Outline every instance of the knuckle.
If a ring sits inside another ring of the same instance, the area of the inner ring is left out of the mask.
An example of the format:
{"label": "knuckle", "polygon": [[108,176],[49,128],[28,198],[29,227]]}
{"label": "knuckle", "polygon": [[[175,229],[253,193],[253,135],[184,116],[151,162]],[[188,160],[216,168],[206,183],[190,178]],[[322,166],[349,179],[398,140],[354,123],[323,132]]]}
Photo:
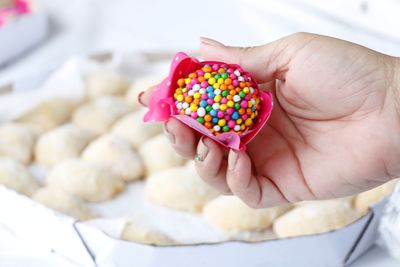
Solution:
{"label": "knuckle", "polygon": [[295,40],[300,40],[307,39],[310,35],[309,33],[303,32],[297,32],[292,34],[288,37]]}

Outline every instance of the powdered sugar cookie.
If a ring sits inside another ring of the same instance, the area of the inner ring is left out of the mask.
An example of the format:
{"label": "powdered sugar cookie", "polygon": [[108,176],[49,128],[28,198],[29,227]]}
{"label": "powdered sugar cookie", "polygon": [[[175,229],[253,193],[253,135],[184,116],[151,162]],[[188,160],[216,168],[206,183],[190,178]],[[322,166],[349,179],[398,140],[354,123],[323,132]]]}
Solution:
{"label": "powdered sugar cookie", "polygon": [[150,175],[160,171],[179,166],[185,163],[185,159],[180,156],[174,151],[169,142],[167,138],[162,134],[160,134],[148,140],[139,147],[139,153],[142,158],[145,165],[147,175]]}
{"label": "powdered sugar cookie", "polygon": [[93,138],[93,134],[87,130],[83,129],[71,124],[67,124],[54,129],[42,135],[38,140],[35,147],[35,158],[38,163],[47,166],[52,166],[63,161],[67,159],[80,157],[79,156],[82,151]]}
{"label": "powdered sugar cookie", "polygon": [[85,203],[78,197],[72,194],[67,193],[62,190],[58,188],[48,187],[44,187],[35,192],[32,198],[36,201],[54,210],[56,210],[81,220],[85,220],[89,219],[93,217]]}
{"label": "powdered sugar cookie", "polygon": [[110,96],[103,96],[87,103],[79,107],[74,113],[72,118],[72,122],[79,127],[91,131],[95,134],[99,135],[104,133],[108,131],[116,120],[122,116],[130,112],[132,110],[127,103],[121,98]]}
{"label": "powdered sugar cookie", "polygon": [[370,206],[378,202],[386,196],[390,194],[393,190],[396,184],[399,180],[400,179],[394,179],[394,180],[372,189],[359,194],[355,198],[354,202],[354,206],[356,210],[363,214],[367,213]]}
{"label": "powdered sugar cookie", "polygon": [[89,162],[103,166],[111,170],[116,176],[121,177],[124,181],[129,181],[137,179],[143,176],[144,172],[143,164],[141,159],[135,151],[130,146],[128,142],[121,138],[111,134],[107,134],[93,141],[82,153],[82,159]]}
{"label": "powdered sugar cookie", "polygon": [[38,186],[36,181],[26,168],[26,167],[19,162],[13,159],[9,158],[0,157],[0,183],[9,188],[23,194],[30,196],[37,190]]}
{"label": "powdered sugar cookie", "polygon": [[129,241],[140,242],[138,243],[157,245],[163,246],[177,244],[174,240],[167,235],[163,233],[159,230],[155,228],[150,225],[147,225],[143,223],[139,223],[138,221],[129,221],[125,226],[123,231],[121,235],[121,239]]}
{"label": "powdered sugar cookie", "polygon": [[151,87],[156,85],[160,83],[164,77],[162,77],[162,75],[151,74],[153,75],[148,75],[143,77],[136,80],[128,90],[126,96],[127,101],[131,106],[134,110],[138,110],[142,107],[138,101],[138,96],[141,92],[145,91]]}
{"label": "powdered sugar cookie", "polygon": [[196,174],[194,170],[189,167],[176,167],[178,168],[173,168],[154,174],[148,178],[146,186],[146,195],[151,201],[159,205],[174,209],[188,211],[199,212],[208,201],[218,196],[218,192],[201,180],[201,178]]}
{"label": "powdered sugar cookie", "polygon": [[7,123],[0,126],[0,156],[9,157],[15,159],[24,164],[28,164],[31,160],[33,147],[35,140],[35,136],[33,132],[30,128],[18,123]]}
{"label": "powdered sugar cookie", "polygon": [[89,74],[86,80],[86,92],[89,98],[95,98],[106,95],[117,95],[121,96],[125,94],[130,85],[130,81],[125,77],[121,75],[114,72],[105,70],[100,70],[102,71],[97,71]]}
{"label": "powdered sugar cookie", "polygon": [[221,196],[207,203],[203,211],[204,218],[212,225],[224,231],[259,231],[264,230],[270,227],[275,219],[286,211],[290,209],[290,205],[286,205],[278,207],[274,207],[262,209],[254,209],[249,207],[238,198],[235,196]]}
{"label": "powdered sugar cookie", "polygon": [[322,233],[337,229],[351,223],[360,218],[361,214],[353,209],[349,203],[342,201],[335,201],[329,200],[327,201],[318,201],[314,203],[309,202],[299,206],[289,211],[276,219],[273,225],[273,229],[277,236],[281,238],[305,235]]}
{"label": "powdered sugar cookie", "polygon": [[118,120],[114,125],[111,132],[116,135],[123,138],[129,142],[134,148],[137,148],[147,140],[152,137],[162,132],[162,127],[160,123],[143,123],[143,117],[146,111],[142,109],[136,112],[128,114]]}
{"label": "powdered sugar cookie", "polygon": [[38,127],[46,131],[47,130],[54,128],[64,123],[70,118],[73,111],[77,105],[77,101],[64,98],[57,97],[45,101],[35,107],[30,111],[18,118],[17,121],[21,123]]}
{"label": "powdered sugar cookie", "polygon": [[58,188],[67,192],[78,196],[85,200],[95,202],[108,200],[124,189],[124,183],[107,169],[100,166],[77,159],[70,159],[59,164],[54,167],[46,178],[47,185]]}

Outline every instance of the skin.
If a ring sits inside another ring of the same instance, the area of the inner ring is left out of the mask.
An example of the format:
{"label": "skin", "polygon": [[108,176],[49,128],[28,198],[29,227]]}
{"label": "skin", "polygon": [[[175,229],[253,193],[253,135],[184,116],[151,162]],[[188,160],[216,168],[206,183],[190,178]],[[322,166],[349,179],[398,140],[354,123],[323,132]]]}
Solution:
{"label": "skin", "polygon": [[[223,194],[235,194],[251,207],[262,208],[305,200],[328,199],[352,195],[380,185],[400,175],[400,166],[398,162],[400,155],[400,124],[398,106],[399,63],[397,58],[391,57],[352,43],[328,37],[304,33],[298,33],[262,46],[247,48],[228,47],[209,38],[202,38],[200,48],[204,59],[238,64],[251,73],[261,85],[262,89],[271,91],[274,96],[274,108],[270,119],[260,133],[249,143],[246,151],[229,151],[208,138],[201,138],[192,130],[173,118],[165,123],[165,131],[174,149],[183,156],[190,158],[196,157],[196,169],[203,180],[216,188]],[[140,95],[139,101],[146,106],[151,93],[151,89]]]}

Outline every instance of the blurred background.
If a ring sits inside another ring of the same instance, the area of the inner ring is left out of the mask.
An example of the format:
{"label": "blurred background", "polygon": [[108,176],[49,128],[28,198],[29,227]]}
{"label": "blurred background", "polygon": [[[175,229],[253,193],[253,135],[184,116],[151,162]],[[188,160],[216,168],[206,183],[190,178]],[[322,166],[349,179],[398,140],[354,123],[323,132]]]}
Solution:
{"label": "blurred background", "polygon": [[[329,1],[307,0],[234,0],[172,1],[150,0],[145,1],[123,0],[108,1],[104,0],[36,0],[33,4],[36,14],[49,16],[47,36],[36,45],[15,57],[0,69],[0,81],[9,80],[23,73],[29,73],[58,65],[69,57],[79,54],[90,54],[107,51],[136,51],[173,53],[179,50],[188,52],[197,51],[199,37],[204,36],[214,38],[226,44],[238,46],[251,46],[265,43],[295,32],[304,31],[327,35],[352,41],[382,52],[393,55],[400,55],[400,34],[398,30],[400,23],[398,12],[400,8],[400,0],[349,0]],[[33,28],[28,35],[17,36],[16,46],[23,44],[30,34],[33,35]]]}
{"label": "blurred background", "polygon": [[[299,31],[327,35],[351,41],[389,55],[400,56],[400,0],[345,0],[329,1],[307,0],[207,0],[200,1],[156,0],[109,0],[32,0],[31,16],[7,23],[2,20],[0,11],[0,87],[16,81],[26,76],[42,76],[58,67],[71,57],[82,55],[93,55],[116,51],[124,53],[141,52],[148,55],[155,54],[169,56],[178,51],[182,51],[194,54],[198,53],[199,36],[210,37],[229,45],[238,46],[251,46],[266,43]],[[37,266],[71,266],[52,255],[39,255],[35,252],[29,253],[24,244],[17,243],[3,238],[7,233],[0,233],[0,266],[19,266],[15,258],[22,258],[21,250],[25,251],[25,256],[35,261]],[[352,266],[397,266],[380,248],[376,247]],[[0,6],[6,4],[12,0],[0,0]]]}

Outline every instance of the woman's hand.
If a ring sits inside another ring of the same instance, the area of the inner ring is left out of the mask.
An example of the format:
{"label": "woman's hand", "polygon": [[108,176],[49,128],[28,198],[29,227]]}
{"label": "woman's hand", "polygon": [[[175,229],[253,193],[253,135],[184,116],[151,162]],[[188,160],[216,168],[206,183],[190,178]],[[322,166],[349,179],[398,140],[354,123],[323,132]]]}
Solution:
{"label": "woman's hand", "polygon": [[[234,193],[250,206],[260,208],[305,200],[333,198],[354,194],[369,189],[400,175],[400,120],[397,108],[398,72],[397,59],[376,52],[355,44],[327,37],[303,33],[298,33],[266,45],[248,48],[227,47],[213,40],[205,38],[201,38],[201,52],[205,59],[239,64],[253,75],[263,88],[272,92],[274,96],[274,109],[270,119],[260,133],[249,143],[246,152],[228,151],[208,138],[198,138],[194,131],[173,118],[165,123],[165,131],[176,151],[182,155],[191,158],[196,155],[196,167],[199,174],[204,180],[225,194]],[[150,91],[141,95],[140,101],[145,104],[149,99]]]}

